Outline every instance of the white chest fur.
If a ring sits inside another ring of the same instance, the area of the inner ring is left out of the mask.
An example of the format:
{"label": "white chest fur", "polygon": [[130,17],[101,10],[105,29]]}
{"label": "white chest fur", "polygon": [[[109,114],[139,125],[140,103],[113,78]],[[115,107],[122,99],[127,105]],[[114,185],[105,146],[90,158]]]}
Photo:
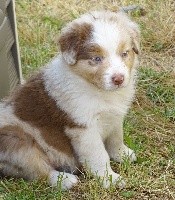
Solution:
{"label": "white chest fur", "polygon": [[58,107],[60,108],[70,115],[73,120],[78,124],[82,124],[87,126],[93,124],[94,120],[102,117],[103,121],[107,121],[104,123],[108,123],[108,117],[119,115],[124,116],[127,112],[129,106],[133,98],[134,92],[134,83],[130,84],[127,88],[123,88],[117,91],[102,91],[96,88],[92,85],[77,75],[73,73],[69,67],[65,65],[64,61],[59,56],[54,59],[44,71],[45,86],[48,93],[56,102]]}

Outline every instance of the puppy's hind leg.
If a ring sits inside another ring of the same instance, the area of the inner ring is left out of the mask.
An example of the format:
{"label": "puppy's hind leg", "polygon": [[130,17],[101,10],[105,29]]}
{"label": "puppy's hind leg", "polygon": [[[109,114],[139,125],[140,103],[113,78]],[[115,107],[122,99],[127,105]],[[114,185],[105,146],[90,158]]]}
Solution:
{"label": "puppy's hind leg", "polygon": [[64,172],[60,172],[58,171],[52,170],[49,175],[49,184],[54,187],[55,185],[56,187],[58,185],[62,190],[66,190],[72,188],[76,183],[77,185],[78,180],[76,176],[72,174]]}
{"label": "puppy's hind leg", "polygon": [[47,177],[52,169],[52,168],[46,155],[39,146],[34,139],[21,128],[17,126],[7,126],[0,128],[0,170],[3,175],[8,176],[19,177],[31,180],[42,177]]}
{"label": "puppy's hind leg", "polygon": [[24,179],[32,180],[40,178],[46,178],[51,186],[57,186],[57,182],[61,184],[61,189],[66,190],[64,189],[69,189],[78,182],[77,177],[71,174],[55,171],[51,165],[47,156],[33,138],[28,134],[23,131],[20,127],[14,126],[7,126],[0,129],[0,171],[3,175],[8,176],[26,178]]}
{"label": "puppy's hind leg", "polygon": [[[65,190],[72,188],[76,183],[77,185],[78,180],[76,176],[72,174],[63,172],[60,172],[53,169],[51,169],[48,174],[48,175],[47,179],[49,184],[53,187],[57,187],[56,186],[60,187],[60,189]],[[27,176],[27,174],[24,169],[21,168],[13,165],[12,163],[4,162],[0,162],[0,177],[4,177],[4,175],[8,176],[19,177],[27,178],[31,179],[31,177]]]}

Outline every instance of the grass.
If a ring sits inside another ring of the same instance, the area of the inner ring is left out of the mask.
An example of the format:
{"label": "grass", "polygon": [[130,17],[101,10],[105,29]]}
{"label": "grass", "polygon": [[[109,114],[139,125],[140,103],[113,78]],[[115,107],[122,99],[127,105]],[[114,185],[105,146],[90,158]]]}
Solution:
{"label": "grass", "polygon": [[135,0],[113,1],[109,0],[97,2],[93,0],[86,1],[76,0],[57,1],[49,0],[16,0],[18,25],[23,71],[24,76],[26,77],[45,63],[57,53],[57,47],[55,44],[55,39],[59,34],[61,28],[69,21],[77,17],[81,14],[93,8],[107,7],[113,9],[118,5],[138,4],[142,6],[148,14],[141,16],[137,11],[131,14],[134,19],[140,24],[142,35],[142,45],[141,66],[139,70],[139,77],[136,98],[125,121],[124,127],[125,131],[125,141],[130,147],[136,151],[138,158],[137,163],[131,164],[127,160],[122,164],[111,162],[112,168],[123,176],[127,182],[126,188],[121,190],[113,186],[107,190],[100,187],[97,180],[88,174],[82,174],[80,178],[80,183],[70,191],[62,192],[58,188],[54,189],[49,187],[45,181],[39,182],[27,182],[21,179],[0,179],[0,200],[41,200],[62,200],[66,199],[77,200],[124,200],[128,199],[135,200],[171,200],[175,199],[175,80],[175,52],[174,0],[154,0],[156,1],[146,0],[139,1]]}

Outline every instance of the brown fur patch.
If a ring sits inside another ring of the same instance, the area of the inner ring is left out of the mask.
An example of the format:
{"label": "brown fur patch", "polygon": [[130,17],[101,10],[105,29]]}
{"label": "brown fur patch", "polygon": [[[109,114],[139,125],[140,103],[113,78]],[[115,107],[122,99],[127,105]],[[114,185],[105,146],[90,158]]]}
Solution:
{"label": "brown fur patch", "polygon": [[131,41],[121,41],[117,49],[117,54],[120,55],[125,52],[128,51],[128,56],[124,58],[123,59],[124,62],[127,67],[131,70],[131,69],[133,66],[135,57],[135,53],[137,54],[133,48],[133,42]]}
{"label": "brown fur patch", "polygon": [[11,125],[0,128],[0,152],[7,152],[17,151],[19,150],[21,146],[23,146],[26,142],[27,140],[27,144],[32,147],[33,146],[35,142],[33,138],[28,134],[25,134],[23,130],[23,129],[19,128],[21,127],[15,126],[9,126]]}
{"label": "brown fur patch", "polygon": [[91,25],[87,23],[80,24],[74,23],[68,30],[61,34],[61,35],[59,39],[59,43],[61,51],[62,52],[74,52],[75,54],[75,58],[77,61],[77,57],[81,57],[83,54],[85,45],[91,37],[92,29],[92,25]]}
{"label": "brown fur patch", "polygon": [[[2,154],[0,157],[0,172],[6,176],[22,177],[28,179],[32,179],[35,177],[43,176],[41,177],[47,177],[52,167],[47,156],[33,138],[21,128],[17,126],[11,125],[7,126],[5,126],[1,128],[0,129],[0,151]],[[3,158],[3,154],[5,155]]]}
{"label": "brown fur patch", "polygon": [[90,83],[101,89],[102,88],[103,88],[104,81],[103,80],[103,76],[106,70],[109,66],[109,64],[108,60],[105,60],[104,62],[97,64],[94,63],[89,60],[79,60],[75,66],[72,69],[75,73],[79,75],[85,79]]}
{"label": "brown fur patch", "polygon": [[120,55],[127,50],[128,50],[127,47],[126,41],[121,41],[118,46],[117,48],[117,52],[115,52],[119,55]]}
{"label": "brown fur patch", "polygon": [[135,45],[134,46],[133,48],[132,48],[135,53],[138,54],[139,54],[139,51]]}
{"label": "brown fur patch", "polygon": [[102,48],[97,44],[87,44],[87,45],[82,47],[81,51],[78,52],[77,60],[81,60],[92,59],[90,58],[98,56],[105,57],[106,55],[106,54]]}
{"label": "brown fur patch", "polygon": [[131,70],[133,66],[135,57],[135,55],[134,51],[130,50],[128,53],[128,55],[126,59],[124,59],[124,62],[127,67]]}
{"label": "brown fur patch", "polygon": [[45,90],[42,75],[38,74],[37,76],[31,79],[23,86],[19,90],[15,96],[14,101],[15,114],[22,120],[29,122],[33,126],[37,127],[40,130],[43,137],[46,142],[47,143],[59,151],[63,152],[70,156],[74,155],[73,154],[73,149],[71,145],[70,140],[64,133],[64,129],[67,125],[67,127],[75,127],[77,126],[65,112],[60,109],[56,106],[56,102],[51,98]]}

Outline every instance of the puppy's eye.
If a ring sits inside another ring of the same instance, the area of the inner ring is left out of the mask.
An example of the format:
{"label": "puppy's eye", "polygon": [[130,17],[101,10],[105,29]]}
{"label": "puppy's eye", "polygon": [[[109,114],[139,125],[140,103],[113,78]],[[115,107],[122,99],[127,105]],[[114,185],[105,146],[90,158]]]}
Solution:
{"label": "puppy's eye", "polygon": [[102,62],[102,60],[103,58],[99,56],[95,57],[92,57],[91,60],[97,63]]}
{"label": "puppy's eye", "polygon": [[126,58],[128,55],[129,51],[126,51],[122,53],[121,56],[122,58]]}

